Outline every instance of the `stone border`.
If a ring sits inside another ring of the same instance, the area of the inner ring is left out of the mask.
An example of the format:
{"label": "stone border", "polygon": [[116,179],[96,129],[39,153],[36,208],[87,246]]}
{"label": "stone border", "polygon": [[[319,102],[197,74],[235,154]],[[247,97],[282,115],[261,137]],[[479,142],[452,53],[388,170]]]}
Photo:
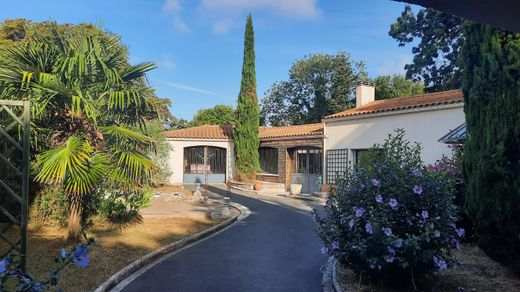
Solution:
{"label": "stone border", "polygon": [[94,290],[96,292],[100,292],[109,291],[144,267],[149,265],[150,267],[158,263],[161,258],[165,258],[170,256],[184,248],[193,245],[200,241],[218,233],[229,227],[234,223],[242,220],[249,216],[250,212],[248,208],[237,203],[230,202],[230,206],[234,208],[240,212],[240,214],[232,217],[210,228],[170,244],[152,252],[134,261],[114,274]]}
{"label": "stone border", "polygon": [[323,266],[322,287],[324,292],[344,292],[346,291],[342,288],[337,279],[337,263],[336,259],[332,256],[330,256],[327,261],[324,267]]}

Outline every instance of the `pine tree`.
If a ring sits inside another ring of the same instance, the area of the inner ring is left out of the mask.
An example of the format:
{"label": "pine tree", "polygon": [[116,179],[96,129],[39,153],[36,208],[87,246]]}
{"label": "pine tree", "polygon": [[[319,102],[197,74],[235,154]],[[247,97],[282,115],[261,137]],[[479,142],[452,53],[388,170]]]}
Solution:
{"label": "pine tree", "polygon": [[520,81],[520,35],[497,29],[481,24],[468,23],[465,27],[465,43],[462,54],[463,70],[463,85],[468,136],[464,146],[464,172],[466,184],[466,208],[475,226],[479,239],[479,245],[489,254],[495,258],[508,261],[520,258]]}
{"label": "pine tree", "polygon": [[256,84],[255,61],[254,38],[252,19],[251,13],[249,15],[246,24],[244,43],[244,54],[241,85],[236,112],[237,117],[234,132],[236,163],[237,174],[241,180],[250,180],[254,179],[259,168],[259,159],[258,155],[259,139],[258,135],[259,129],[259,107],[257,99]]}

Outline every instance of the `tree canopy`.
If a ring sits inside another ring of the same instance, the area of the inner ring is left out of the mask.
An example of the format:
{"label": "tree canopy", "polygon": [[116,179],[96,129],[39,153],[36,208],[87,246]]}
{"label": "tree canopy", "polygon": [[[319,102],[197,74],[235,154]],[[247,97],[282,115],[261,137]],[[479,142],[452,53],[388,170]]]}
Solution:
{"label": "tree canopy", "polygon": [[198,126],[206,124],[213,125],[234,125],[236,120],[235,110],[232,106],[224,105],[217,105],[213,107],[208,109],[202,109],[197,112],[194,116],[191,123],[194,126]]}
{"label": "tree canopy", "polygon": [[312,54],[294,62],[289,72],[289,80],[276,82],[267,92],[262,102],[261,117],[261,123],[275,126],[290,125],[319,122],[324,116],[350,108],[355,105],[354,95],[356,86],[359,81],[367,79],[364,63],[351,60],[350,56],[342,51],[335,55],[323,54]]}
{"label": "tree canopy", "polygon": [[412,49],[414,56],[412,63],[405,65],[406,77],[416,81],[424,81],[426,92],[431,92],[461,88],[462,77],[460,62],[458,61],[461,47],[464,41],[462,26],[463,22],[461,18],[447,14],[431,9],[420,9],[416,16],[409,5],[407,5],[401,15],[391,27],[389,35],[397,41],[400,47],[411,43],[416,44]]}
{"label": "tree canopy", "polygon": [[79,236],[85,196],[91,196],[104,181],[120,190],[139,191],[150,182],[156,166],[147,155],[155,146],[154,140],[142,133],[147,120],[156,118],[168,110],[164,101],[157,98],[153,89],[149,87],[145,74],[157,66],[148,62],[132,65],[128,63],[127,50],[118,36],[104,32],[99,28],[92,29],[81,26],[69,30],[50,21],[44,25],[45,30],[39,30],[37,26],[27,26],[29,33],[21,43],[0,50],[0,99],[31,100],[33,150],[37,155],[35,166],[36,180],[42,184],[56,185],[69,195],[69,237],[75,239]]}
{"label": "tree canopy", "polygon": [[374,79],[375,93],[375,99],[377,100],[395,98],[399,97],[416,95],[424,93],[424,86],[423,82],[410,80],[401,75],[388,75],[384,76],[379,76]]}

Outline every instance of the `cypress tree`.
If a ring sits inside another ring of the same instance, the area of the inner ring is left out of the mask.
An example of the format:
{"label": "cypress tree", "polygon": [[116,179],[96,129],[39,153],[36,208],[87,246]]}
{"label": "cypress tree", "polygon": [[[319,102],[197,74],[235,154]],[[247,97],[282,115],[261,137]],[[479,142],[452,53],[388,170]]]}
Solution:
{"label": "cypress tree", "polygon": [[463,77],[463,87],[465,102],[466,121],[468,134],[464,146],[464,173],[466,184],[466,209],[474,224],[479,238],[479,245],[490,255],[499,260],[512,261],[520,259],[520,35],[483,25],[469,22],[465,26],[465,42],[462,53]]}
{"label": "cypress tree", "polygon": [[257,99],[256,84],[255,61],[254,38],[254,34],[251,14],[249,14],[247,20],[244,41],[244,55],[242,73],[242,78],[240,92],[238,97],[236,113],[237,117],[234,132],[236,163],[237,174],[241,180],[250,180],[255,179],[256,173],[260,169],[258,153],[259,141],[258,132],[259,134],[259,107]]}

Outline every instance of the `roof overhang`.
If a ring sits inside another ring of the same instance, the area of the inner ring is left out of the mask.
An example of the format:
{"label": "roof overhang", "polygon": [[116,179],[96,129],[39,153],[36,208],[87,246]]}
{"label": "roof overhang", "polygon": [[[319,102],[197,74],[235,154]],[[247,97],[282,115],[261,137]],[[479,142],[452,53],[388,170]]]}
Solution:
{"label": "roof overhang", "polygon": [[491,25],[492,26],[505,29],[514,32],[520,32],[520,17],[519,13],[520,9],[520,1],[516,0],[392,0],[398,2],[403,2],[420,5],[424,7],[432,8],[436,10],[468,19]]}
{"label": "roof overhang", "polygon": [[393,110],[371,113],[361,113],[356,115],[352,115],[334,118],[322,119],[322,123],[326,124],[339,121],[355,120],[387,116],[398,115],[413,113],[442,110],[454,108],[460,108],[464,107],[464,102],[459,102],[457,103],[448,104],[433,106],[420,107],[410,108],[412,109]]}
{"label": "roof overhang", "polygon": [[292,141],[290,140],[309,139],[323,139],[325,136],[321,134],[322,135],[300,135],[296,136],[278,137],[272,137],[260,138],[260,142],[267,141],[282,141],[287,140]]}

